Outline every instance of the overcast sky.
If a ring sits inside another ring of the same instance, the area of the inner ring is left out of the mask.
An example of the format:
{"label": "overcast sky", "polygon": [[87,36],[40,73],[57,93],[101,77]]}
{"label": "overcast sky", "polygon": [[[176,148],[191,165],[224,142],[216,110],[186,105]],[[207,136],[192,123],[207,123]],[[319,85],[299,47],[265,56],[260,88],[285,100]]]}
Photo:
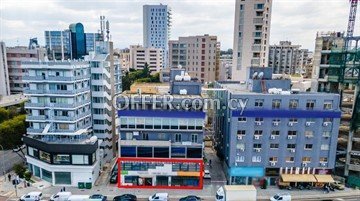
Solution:
{"label": "overcast sky", "polygon": [[[40,44],[44,46],[44,30],[62,30],[68,28],[69,23],[82,22],[85,28],[85,32],[96,32],[99,28],[99,16],[104,14],[110,22],[110,31],[116,48],[125,48],[132,44],[142,44],[142,5],[163,3],[169,5],[172,10],[172,18],[171,39],[175,39],[179,36],[200,35],[207,34],[216,35],[221,43],[221,49],[232,48],[235,0],[164,0],[158,1],[112,0],[98,1],[92,0],[70,1],[60,0],[56,1],[42,0],[0,0],[0,40],[5,41],[7,46],[22,45],[27,45],[29,37],[38,37]],[[313,50],[316,31],[346,31],[349,9],[348,0],[273,0],[271,34],[271,45],[281,40],[289,40],[306,48]],[[360,12],[357,17],[357,25],[355,29],[355,34],[359,35],[360,19]]]}

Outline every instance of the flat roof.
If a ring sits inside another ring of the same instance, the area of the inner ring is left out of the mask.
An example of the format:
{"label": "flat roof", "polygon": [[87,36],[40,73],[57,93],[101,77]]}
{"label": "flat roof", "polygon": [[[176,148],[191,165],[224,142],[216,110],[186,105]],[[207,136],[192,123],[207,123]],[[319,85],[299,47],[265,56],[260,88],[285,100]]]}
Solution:
{"label": "flat roof", "polygon": [[0,97],[0,107],[6,107],[19,104],[28,100],[28,97],[27,97],[22,94],[14,94],[16,95],[4,96]]}

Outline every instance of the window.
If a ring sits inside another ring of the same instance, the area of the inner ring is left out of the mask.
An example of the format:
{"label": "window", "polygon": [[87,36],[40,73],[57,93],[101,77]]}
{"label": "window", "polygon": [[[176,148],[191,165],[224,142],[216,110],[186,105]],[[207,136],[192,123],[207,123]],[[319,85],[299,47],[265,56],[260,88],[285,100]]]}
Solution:
{"label": "window", "polygon": [[187,158],[202,158],[202,148],[187,148]]}
{"label": "window", "polygon": [[273,124],[278,124],[282,121],[280,119],[273,119]]}
{"label": "window", "polygon": [[315,123],[315,118],[307,118],[306,121],[308,123]]}
{"label": "window", "polygon": [[185,158],[185,151],[186,153],[185,147],[171,147],[171,157],[174,158]]}
{"label": "window", "polygon": [[290,100],[289,104],[289,108],[292,109],[296,109],[298,106],[298,100],[293,100],[295,99],[291,100]]}
{"label": "window", "polygon": [[194,143],[198,143],[198,135],[196,134],[192,134],[191,137],[191,142]]}
{"label": "window", "polygon": [[313,110],[315,106],[315,100],[308,100],[306,104],[307,111],[308,110]]}
{"label": "window", "polygon": [[142,140],[149,140],[149,138],[148,133],[142,133]]}
{"label": "window", "polygon": [[87,165],[89,164],[89,156],[87,155],[72,155],[72,164]]}
{"label": "window", "polygon": [[305,137],[310,138],[314,136],[313,133],[315,132],[311,131],[305,131]]}
{"label": "window", "polygon": [[240,6],[240,10],[244,10],[244,5],[242,3]]}
{"label": "window", "polygon": [[332,123],[333,119],[331,118],[324,118],[323,121],[325,123]]}
{"label": "window", "polygon": [[256,149],[261,149],[262,145],[260,144],[253,144],[253,148]]}
{"label": "window", "polygon": [[256,9],[264,9],[264,4],[255,4],[254,7]]}
{"label": "window", "polygon": [[263,107],[263,104],[264,100],[262,99],[256,99],[255,102],[255,107]]}
{"label": "window", "polygon": [[279,109],[281,104],[281,100],[277,99],[276,99],[272,101],[272,108],[275,109]]}
{"label": "window", "polygon": [[245,148],[245,144],[244,143],[240,143],[236,145],[236,148],[240,150],[244,150]]}
{"label": "window", "polygon": [[55,177],[55,184],[65,184],[70,185],[71,183],[71,173],[69,172],[56,172],[54,173]]}
{"label": "window", "polygon": [[287,144],[287,149],[295,149],[296,148],[296,144]]}
{"label": "window", "polygon": [[279,144],[270,144],[270,149],[278,149],[279,148]]}
{"label": "window", "polygon": [[46,152],[42,151],[39,151],[40,160],[50,163],[51,161],[50,154]]}
{"label": "window", "polygon": [[161,158],[169,158],[169,148],[167,147],[154,147],[154,157]]}
{"label": "window", "polygon": [[252,158],[252,162],[261,162],[261,156],[253,156]]}
{"label": "window", "polygon": [[236,156],[236,162],[244,162],[245,161],[245,157],[243,156]]}
{"label": "window", "polygon": [[275,136],[279,136],[280,135],[280,131],[278,130],[273,130],[271,133],[271,135]]}
{"label": "window", "polygon": [[66,154],[56,154],[54,155],[53,156],[53,163],[56,164],[70,164],[70,155]]}
{"label": "window", "polygon": [[324,102],[324,110],[331,110],[332,109],[332,105],[333,101],[332,100],[328,100]]}
{"label": "window", "polygon": [[298,123],[298,119],[296,118],[290,118],[289,121],[289,123]]}
{"label": "window", "polygon": [[177,134],[179,133],[175,134],[175,142],[181,142],[182,141],[181,134]]}
{"label": "window", "polygon": [[293,163],[294,161],[294,157],[286,157],[285,161],[288,163]]}
{"label": "window", "polygon": [[311,150],[313,146],[312,144],[305,144],[305,148],[303,149],[307,150]]}
{"label": "window", "polygon": [[320,163],[327,163],[328,162],[328,158],[324,157],[320,157],[319,159]]}
{"label": "window", "polygon": [[278,157],[270,157],[269,160],[271,162],[277,162],[278,161]]}
{"label": "window", "polygon": [[247,121],[246,117],[239,117],[238,120],[240,122],[246,122]]}
{"label": "window", "polygon": [[324,150],[325,151],[329,150],[329,145],[327,144],[322,144],[321,146],[321,150]]}
{"label": "window", "polygon": [[295,137],[296,137],[297,133],[297,131],[288,131],[288,136]]}
{"label": "window", "polygon": [[322,135],[323,137],[327,137],[326,138],[331,136],[331,135],[330,131],[324,131]]}
{"label": "window", "polygon": [[254,133],[254,135],[262,135],[263,131],[261,130],[255,130]]}
{"label": "window", "polygon": [[311,162],[311,157],[303,157],[302,160],[303,163],[307,163]]}
{"label": "window", "polygon": [[137,156],[140,157],[153,157],[153,147],[137,147]]}
{"label": "window", "polygon": [[246,131],[244,130],[238,130],[237,133],[237,135],[242,135],[243,137],[246,133]]}
{"label": "window", "polygon": [[265,120],[261,117],[256,117],[255,120],[255,122],[263,122]]}

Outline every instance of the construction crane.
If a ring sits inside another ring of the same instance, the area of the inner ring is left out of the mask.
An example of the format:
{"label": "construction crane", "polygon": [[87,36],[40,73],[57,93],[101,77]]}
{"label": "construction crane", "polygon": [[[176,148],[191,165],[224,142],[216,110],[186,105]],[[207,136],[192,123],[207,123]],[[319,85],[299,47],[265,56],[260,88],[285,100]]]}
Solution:
{"label": "construction crane", "polygon": [[355,24],[357,8],[358,2],[360,0],[350,0],[351,5],[350,8],[348,24],[347,33],[347,37],[352,37],[353,35]]}

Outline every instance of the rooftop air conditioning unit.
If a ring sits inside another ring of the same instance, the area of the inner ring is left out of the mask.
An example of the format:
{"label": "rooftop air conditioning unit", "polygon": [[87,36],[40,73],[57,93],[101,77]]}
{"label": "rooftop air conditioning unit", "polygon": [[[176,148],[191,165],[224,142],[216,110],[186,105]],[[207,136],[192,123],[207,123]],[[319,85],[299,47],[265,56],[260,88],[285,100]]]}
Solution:
{"label": "rooftop air conditioning unit", "polygon": [[329,122],[324,122],[323,125],[325,127],[329,126]]}
{"label": "rooftop air conditioning unit", "polygon": [[260,137],[259,135],[255,135],[254,138],[255,139],[257,140],[261,138]]}
{"label": "rooftop air conditioning unit", "polygon": [[311,122],[306,122],[306,126],[311,126]]}
{"label": "rooftop air conditioning unit", "polygon": [[288,136],[289,141],[290,140],[294,138],[292,136]]}
{"label": "rooftop air conditioning unit", "polygon": [[290,149],[290,152],[295,153],[295,149]]}
{"label": "rooftop air conditioning unit", "polygon": [[255,152],[260,152],[262,150],[259,148],[255,148]]}
{"label": "rooftop air conditioning unit", "polygon": [[271,135],[270,138],[271,139],[275,139],[277,137],[275,135]]}
{"label": "rooftop air conditioning unit", "polygon": [[303,167],[307,167],[307,163],[303,162],[302,165]]}
{"label": "rooftop air conditioning unit", "polygon": [[293,126],[294,123],[293,122],[289,122],[288,124],[289,126]]}
{"label": "rooftop air conditioning unit", "polygon": [[261,125],[263,124],[259,121],[255,123],[257,124],[256,125],[260,126]]}
{"label": "rooftop air conditioning unit", "polygon": [[272,161],[270,163],[271,166],[275,166],[276,164],[276,162]]}
{"label": "rooftop air conditioning unit", "polygon": [[242,140],[243,136],[241,135],[239,135],[237,136],[238,140]]}
{"label": "rooftop air conditioning unit", "polygon": [[274,127],[275,126],[278,126],[279,124],[279,122],[275,121],[277,122],[273,122]]}

